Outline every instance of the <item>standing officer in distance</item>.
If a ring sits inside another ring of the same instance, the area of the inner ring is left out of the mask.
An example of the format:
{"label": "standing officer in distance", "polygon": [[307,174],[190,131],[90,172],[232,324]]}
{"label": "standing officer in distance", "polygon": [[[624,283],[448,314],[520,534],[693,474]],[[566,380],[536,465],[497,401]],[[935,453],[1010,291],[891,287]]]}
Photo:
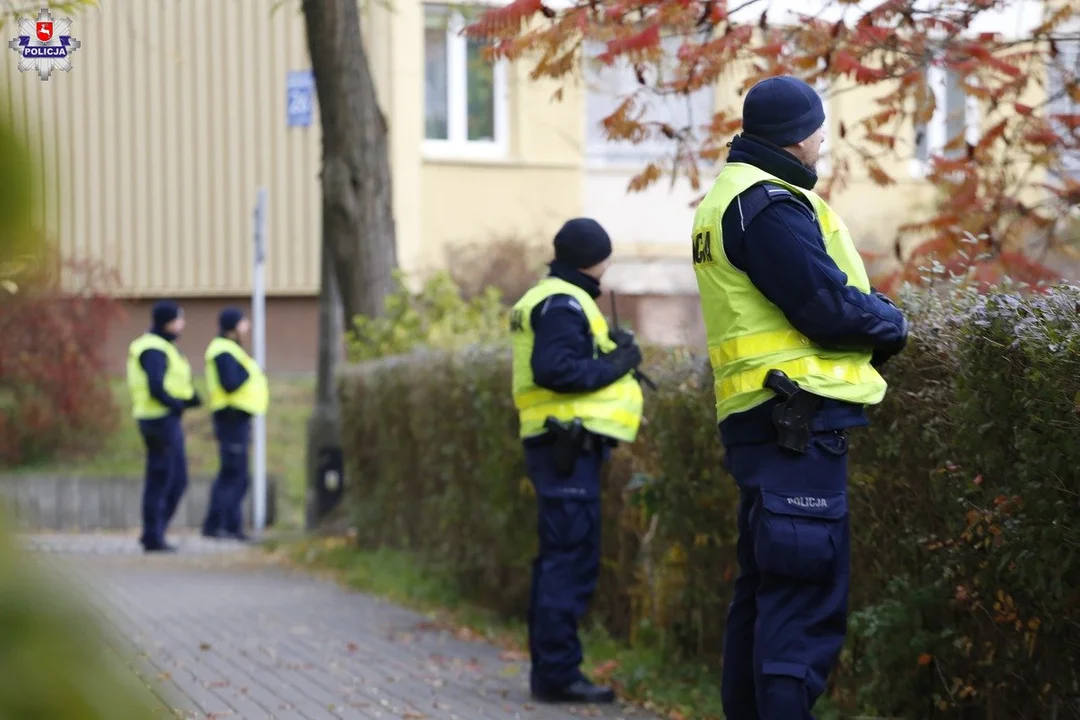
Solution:
{"label": "standing officer in distance", "polygon": [[201,402],[194,388],[190,364],[174,343],[184,329],[183,312],[175,302],[163,299],[152,307],[152,328],[130,344],[127,361],[127,382],[132,402],[132,415],[137,420],[147,453],[143,499],[143,531],[140,541],[146,552],[175,552],[175,547],[167,545],[165,538],[166,528],[174,515],[188,483],[184,438],[181,418],[184,410],[200,406]]}
{"label": "standing officer in distance", "polygon": [[250,324],[239,309],[229,308],[221,312],[219,318],[220,335],[210,342],[205,355],[206,378],[215,434],[219,447],[220,469],[211,491],[210,502],[202,530],[203,536],[247,540],[243,532],[242,505],[250,480],[248,468],[252,416],[265,414],[269,401],[268,384],[264,372],[240,344],[249,336]]}
{"label": "standing officer in distance", "polygon": [[714,185],[696,211],[692,233],[693,255],[714,377],[717,414],[727,465],[740,490],[738,558],[741,567],[727,621],[722,692],[725,715],[732,720],[807,720],[843,645],[846,628],[850,546],[847,500],[847,428],[868,424],[864,407],[881,402],[887,385],[875,368],[906,346],[907,321],[889,300],[872,289],[850,233],[840,217],[813,190],[826,119],[820,98],[811,86],[793,77],[775,77],[756,83],[743,100],[743,134],[732,140],[729,157]]}
{"label": "standing officer in distance", "polygon": [[577,628],[595,590],[600,564],[600,470],[617,441],[633,442],[642,417],[643,396],[633,372],[643,357],[629,332],[611,332],[595,301],[600,294],[600,280],[609,263],[612,247],[606,231],[593,219],[579,218],[567,221],[554,238],[555,255],[548,275],[524,295],[511,310],[511,334],[513,353],[513,395],[519,418],[528,472],[537,494],[539,553],[533,564],[530,606],[528,616],[532,695],[543,702],[612,703],[614,691],[593,684],[581,673],[582,650]]}

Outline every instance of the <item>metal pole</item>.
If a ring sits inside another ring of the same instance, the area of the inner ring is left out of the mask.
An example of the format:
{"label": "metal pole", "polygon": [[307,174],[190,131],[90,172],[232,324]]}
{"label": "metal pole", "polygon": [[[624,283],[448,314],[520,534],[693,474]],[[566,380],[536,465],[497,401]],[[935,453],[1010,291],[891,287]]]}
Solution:
{"label": "metal pole", "polygon": [[[255,360],[265,372],[266,366],[265,317],[265,280],[266,216],[267,190],[261,187],[257,191],[257,200],[254,212],[254,252],[252,308],[253,322],[253,347]],[[253,526],[256,535],[260,535],[265,527],[266,511],[266,416],[255,416],[254,423]]]}

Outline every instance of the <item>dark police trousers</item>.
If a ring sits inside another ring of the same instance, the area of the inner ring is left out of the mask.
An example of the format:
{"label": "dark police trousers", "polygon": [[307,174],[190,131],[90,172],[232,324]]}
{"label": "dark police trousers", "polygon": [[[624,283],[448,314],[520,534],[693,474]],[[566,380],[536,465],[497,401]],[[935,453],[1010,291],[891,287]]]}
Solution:
{"label": "dark police trousers", "polygon": [[221,530],[235,534],[242,531],[242,503],[250,483],[249,466],[249,452],[251,433],[251,417],[240,417],[215,413],[213,423],[219,449],[220,469],[212,488],[208,511],[203,527],[203,532],[209,534]]}
{"label": "dark police trousers", "polygon": [[188,484],[187,462],[183,431],[179,415],[170,415],[163,418],[151,420],[139,420],[138,425],[147,451],[142,508],[143,530],[140,541],[146,548],[160,548],[165,546],[165,532],[175,513]]}
{"label": "dark police trousers", "polygon": [[579,458],[573,474],[565,478],[558,477],[555,471],[550,446],[525,447],[528,474],[537,493],[539,552],[533,563],[529,611],[527,616],[531,665],[530,685],[533,691],[540,693],[557,691],[584,677],[579,668],[583,658],[581,643],[578,634],[578,623],[584,615],[595,590],[599,574],[601,529],[600,506],[600,470],[611,449],[603,445]]}
{"label": "dark police trousers", "polygon": [[817,432],[803,456],[783,449],[773,442],[727,447],[725,461],[740,490],[737,553],[741,572],[736,581],[725,632],[722,695],[724,713],[729,720],[813,720],[810,709],[825,689],[826,680],[841,651],[846,630],[850,555],[850,537],[847,504],[847,437],[839,431]]}

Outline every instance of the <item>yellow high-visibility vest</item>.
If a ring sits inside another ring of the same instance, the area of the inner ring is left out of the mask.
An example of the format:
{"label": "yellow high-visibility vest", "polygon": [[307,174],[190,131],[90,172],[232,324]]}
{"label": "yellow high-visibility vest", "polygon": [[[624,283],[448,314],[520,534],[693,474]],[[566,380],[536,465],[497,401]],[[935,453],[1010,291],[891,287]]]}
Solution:
{"label": "yellow high-visibility vest", "polygon": [[643,394],[638,382],[630,372],[605,388],[593,392],[573,393],[557,393],[537,386],[532,371],[531,360],[535,337],[531,324],[531,313],[536,306],[552,295],[565,294],[574,298],[582,307],[593,335],[595,357],[614,350],[616,346],[609,336],[608,324],[594,300],[585,290],[558,278],[546,277],[527,292],[513,307],[511,313],[511,334],[513,355],[512,382],[513,398],[520,417],[520,437],[526,438],[543,434],[545,421],[550,415],[565,423],[579,417],[584,427],[594,433],[626,442],[634,442],[640,426],[643,410]]}
{"label": "yellow high-visibility vest", "polygon": [[[209,395],[210,408],[212,412],[227,408],[233,408],[255,415],[262,415],[266,413],[269,401],[268,381],[265,374],[254,359],[234,340],[216,336],[209,344],[205,356],[206,378]],[[227,393],[220,383],[214,359],[223,353],[234,357],[248,373],[248,378],[234,393]]]}
{"label": "yellow high-visibility vest", "polygon": [[870,286],[865,267],[844,222],[817,193],[794,186],[750,164],[726,163],[711,190],[697,208],[692,231],[693,256],[714,379],[717,420],[753,408],[776,395],[762,386],[769,369],[780,369],[805,389],[820,396],[865,405],[878,404],[883,398],[888,384],[870,364],[871,352],[828,350],[818,346],[792,326],[781,311],[755,287],[746,274],[732,265],[724,252],[721,224],[724,212],[739,194],[754,185],[765,182],[782,186],[811,202],[822,230],[827,253],[847,276],[849,285],[869,293]]}
{"label": "yellow high-visibility vest", "polygon": [[129,347],[127,361],[127,383],[132,403],[132,416],[136,419],[158,419],[166,416],[172,411],[150,395],[148,376],[139,363],[140,354],[149,349],[159,350],[165,354],[167,362],[163,383],[165,391],[174,398],[181,401],[191,400],[195,394],[190,363],[174,344],[160,336],[152,333],[147,333],[133,340]]}

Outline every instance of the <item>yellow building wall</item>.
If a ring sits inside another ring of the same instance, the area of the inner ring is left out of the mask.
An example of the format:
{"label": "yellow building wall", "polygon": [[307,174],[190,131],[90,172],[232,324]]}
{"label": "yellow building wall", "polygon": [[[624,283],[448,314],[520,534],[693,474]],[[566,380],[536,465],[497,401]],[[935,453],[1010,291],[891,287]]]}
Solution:
{"label": "yellow building wall", "polygon": [[[104,0],[99,8],[75,14],[71,34],[83,43],[72,56],[73,70],[42,83],[34,73],[19,73],[11,50],[0,79],[0,101],[43,159],[41,223],[69,256],[98,259],[115,268],[121,296],[183,296],[245,295],[251,290],[252,212],[257,187],[265,185],[269,194],[267,291],[279,295],[316,293],[321,207],[319,177],[321,141],[317,103],[311,128],[286,127],[286,73],[311,67],[298,2],[286,2],[276,9],[264,0]],[[584,94],[581,84],[567,83],[561,102],[552,100],[555,84],[528,80],[529,60],[511,66],[507,75],[509,137],[507,157],[485,160],[423,157],[423,24],[421,0],[402,0],[392,3],[363,3],[362,25],[381,106],[388,119],[399,262],[407,271],[422,272],[444,267],[455,246],[518,236],[546,243],[565,218],[585,213],[587,198],[598,207],[613,207],[626,225],[641,228],[660,217],[692,215],[686,204],[696,194],[683,183],[672,194],[665,179],[645,193],[627,198],[624,185],[633,171],[584,169]],[[882,162],[898,183],[885,189],[872,184],[856,162],[850,185],[832,200],[864,249],[881,250],[892,246],[897,226],[927,212],[933,189],[911,175],[904,160]],[[613,232],[618,255],[686,258],[688,247],[682,225],[668,221],[627,245]],[[841,118],[850,126],[869,111],[882,89],[861,87],[839,95],[832,100],[830,134],[836,143]],[[741,106],[734,72],[717,89],[717,108]],[[711,182],[705,169],[701,193]]]}
{"label": "yellow building wall", "polygon": [[[305,295],[317,292],[321,206],[319,181],[321,141],[317,103],[310,128],[289,128],[286,123],[286,71],[310,69],[300,4],[287,2],[276,9],[264,0],[108,0],[75,16],[71,34],[81,41],[70,73],[56,72],[47,83],[16,70],[17,55],[9,50],[0,89],[15,122],[44,160],[41,223],[68,257],[99,259],[116,271],[119,296],[225,296],[250,293],[254,201],[260,184],[269,190],[267,293]],[[528,81],[528,62],[509,67],[509,141],[507,157],[494,160],[423,159],[423,4],[417,0],[393,3],[362,3],[361,25],[381,106],[390,124],[390,156],[399,263],[410,273],[441,268],[454,245],[514,236],[549,238],[559,223],[582,210],[582,96],[571,89],[561,103],[551,102],[554,85]]]}
{"label": "yellow building wall", "polygon": [[[178,2],[110,0],[74,16],[71,34],[83,44],[72,56],[72,71],[56,72],[44,83],[34,72],[18,73],[16,54],[7,48],[2,80],[12,116],[45,162],[41,223],[68,256],[95,258],[115,268],[122,296],[184,296],[244,294],[251,290],[252,214],[258,185],[269,190],[267,292],[279,294],[311,293],[317,289],[318,265],[320,131],[317,111],[310,128],[286,128],[286,71],[309,68],[302,17],[287,6],[275,12],[262,0],[185,0]],[[14,35],[14,23],[4,29]]]}
{"label": "yellow building wall", "polygon": [[507,157],[496,159],[463,159],[425,158],[421,167],[422,227],[423,249],[417,262],[429,270],[445,266],[448,255],[458,246],[513,239],[549,244],[556,230],[566,219],[583,214],[584,171],[582,165],[584,122],[584,97],[580,87],[566,86],[560,102],[552,99],[557,86],[550,82],[534,82],[527,78],[531,65],[526,61],[512,64],[507,71],[509,139]]}

